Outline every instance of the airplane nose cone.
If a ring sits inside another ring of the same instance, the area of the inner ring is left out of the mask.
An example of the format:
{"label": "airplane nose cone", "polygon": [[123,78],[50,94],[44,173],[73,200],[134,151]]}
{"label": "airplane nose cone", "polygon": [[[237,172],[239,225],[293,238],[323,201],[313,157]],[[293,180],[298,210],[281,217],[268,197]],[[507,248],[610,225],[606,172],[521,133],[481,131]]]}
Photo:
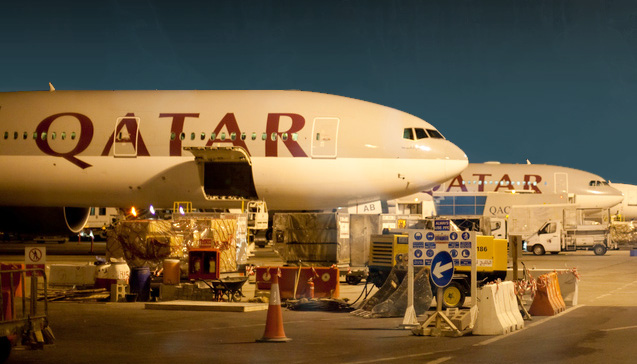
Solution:
{"label": "airplane nose cone", "polygon": [[466,153],[458,147],[454,143],[449,142],[450,145],[447,151],[446,163],[445,164],[446,168],[445,173],[448,179],[452,178],[460,174],[463,170],[467,168],[469,162]]}
{"label": "airplane nose cone", "polygon": [[621,192],[611,187],[607,187],[602,190],[590,190],[585,193],[577,195],[576,199],[576,203],[587,206],[591,208],[610,208],[619,204],[623,201],[624,197]]}
{"label": "airplane nose cone", "polygon": [[622,203],[625,197],[623,193],[618,189],[612,186],[606,186],[608,190],[604,195],[605,195],[605,200],[606,204],[608,207],[612,207],[621,203]]}
{"label": "airplane nose cone", "polygon": [[611,207],[616,205],[622,203],[624,196],[622,195],[619,196],[615,195],[611,195],[610,197],[609,195],[607,199],[609,203],[608,205]]}

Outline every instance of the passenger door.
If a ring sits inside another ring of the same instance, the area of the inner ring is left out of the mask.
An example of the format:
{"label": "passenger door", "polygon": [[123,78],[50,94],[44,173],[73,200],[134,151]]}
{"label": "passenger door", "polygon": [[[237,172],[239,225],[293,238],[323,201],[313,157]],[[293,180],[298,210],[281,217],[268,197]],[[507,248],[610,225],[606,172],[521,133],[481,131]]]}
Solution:
{"label": "passenger door", "polygon": [[128,116],[125,117],[121,117],[116,120],[113,144],[113,155],[116,157],[137,157],[137,150],[139,134],[140,117]]}
{"label": "passenger door", "polygon": [[339,124],[340,120],[337,118],[324,117],[314,118],[312,135],[311,152],[311,158],[337,158],[337,140]]}
{"label": "passenger door", "polygon": [[555,173],[554,177],[555,179],[555,191],[553,191],[557,194],[564,193],[568,193],[568,175],[565,173]]}

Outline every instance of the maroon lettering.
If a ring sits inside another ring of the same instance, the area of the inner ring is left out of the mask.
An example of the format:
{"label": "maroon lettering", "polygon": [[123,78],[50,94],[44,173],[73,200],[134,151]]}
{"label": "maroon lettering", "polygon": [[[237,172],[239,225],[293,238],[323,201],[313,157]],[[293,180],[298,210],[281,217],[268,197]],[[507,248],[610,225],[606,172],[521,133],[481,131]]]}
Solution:
{"label": "maroon lettering", "polygon": [[107,142],[101,155],[104,156],[108,156],[118,134],[125,128],[131,136],[137,136],[132,138],[119,140],[116,142],[121,143],[131,143],[133,147],[137,152],[137,156],[150,156],[147,148],[146,147],[141,134],[138,129],[138,124],[136,119],[134,113],[127,113],[126,118],[121,119],[112,135]]}
{"label": "maroon lettering", "polygon": [[[293,157],[307,157],[307,155],[296,140],[295,142],[291,137],[292,134],[300,131],[305,126],[305,119],[300,114],[270,113],[267,118],[266,131],[267,137],[265,143],[265,153],[266,157],[274,157],[278,156],[278,141],[284,132],[290,136],[285,140],[282,141]],[[292,124],[289,130],[285,131],[278,131],[281,117],[288,117],[292,120]],[[272,134],[276,134],[277,138],[272,138]]]}
{"label": "maroon lettering", "polygon": [[[529,190],[531,189],[537,193],[542,193],[539,188],[538,186],[542,179],[540,175],[525,175],[524,178],[524,190]],[[534,181],[531,181],[532,176],[534,179]]]}
{"label": "maroon lettering", "polygon": [[508,175],[509,174],[504,174],[502,178],[500,180],[495,189],[495,193],[496,192],[501,188],[502,188],[506,187],[509,190],[514,190],[514,188]]}
{"label": "maroon lettering", "polygon": [[478,176],[479,178],[478,188],[478,192],[484,192],[485,178],[485,177],[490,176],[492,175],[490,174],[473,174],[473,176]]}
{"label": "maroon lettering", "polygon": [[[243,140],[239,136],[241,135],[241,131],[236,120],[234,113],[227,113],[219,123],[214,130],[215,138],[214,140],[210,139],[206,144],[206,146],[212,146],[213,143],[231,143],[235,146],[241,147],[247,151],[250,156],[247,146]],[[224,125],[230,136],[233,132],[236,136],[234,139],[226,137],[224,141],[220,137],[220,133]]]}
{"label": "maroon lettering", "polygon": [[446,192],[450,192],[450,190],[454,187],[458,187],[460,188],[462,192],[467,192],[467,189],[463,179],[461,175],[458,175],[450,182]]}
{"label": "maroon lettering", "polygon": [[171,132],[175,137],[171,139],[169,146],[169,156],[181,156],[182,148],[182,141],[180,135],[183,131],[184,123],[186,117],[191,117],[198,118],[200,113],[160,113],[159,117],[172,117]]}
{"label": "maroon lettering", "polygon": [[[91,165],[75,157],[88,148],[93,138],[94,128],[92,122],[87,116],[77,113],[59,113],[46,118],[37,126],[36,131],[38,137],[36,140],[36,144],[41,151],[48,155],[61,157],[78,166],[83,169],[91,167]],[[64,116],[70,116],[76,118],[80,124],[80,130],[78,142],[74,149],[66,153],[60,153],[53,150],[48,143],[49,138],[43,138],[44,133],[47,133],[52,123],[58,118]]]}

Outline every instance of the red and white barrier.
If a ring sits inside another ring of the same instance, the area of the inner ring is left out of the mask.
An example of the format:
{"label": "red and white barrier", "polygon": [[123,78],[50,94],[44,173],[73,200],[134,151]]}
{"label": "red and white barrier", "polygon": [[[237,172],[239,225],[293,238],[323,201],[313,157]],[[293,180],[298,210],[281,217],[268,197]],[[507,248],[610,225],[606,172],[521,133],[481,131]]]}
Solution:
{"label": "red and white barrier", "polygon": [[537,290],[529,311],[530,315],[545,316],[553,316],[565,310],[565,303],[562,297],[556,272],[550,273],[541,275],[537,280]]}
{"label": "red and white barrier", "polygon": [[[311,280],[314,287],[313,294],[314,298],[338,298],[340,294],[339,271],[337,267],[278,267],[277,269],[282,273],[278,280],[281,299],[285,300],[290,299],[309,298],[310,286],[308,282]],[[269,267],[256,267],[256,288],[259,290],[270,290],[271,282],[271,276],[269,273]]]}

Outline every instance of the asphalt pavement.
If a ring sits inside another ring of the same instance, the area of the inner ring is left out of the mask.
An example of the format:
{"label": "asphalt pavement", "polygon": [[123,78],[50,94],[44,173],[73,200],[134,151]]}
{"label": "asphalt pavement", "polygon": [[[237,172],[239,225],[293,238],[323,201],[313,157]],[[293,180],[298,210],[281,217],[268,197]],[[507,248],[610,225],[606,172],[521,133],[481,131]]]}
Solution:
{"label": "asphalt pavement", "polygon": [[[556,316],[535,318],[525,322],[525,328],[506,335],[495,336],[433,337],[412,335],[410,331],[398,329],[403,318],[366,319],[346,313],[294,311],[283,309],[283,325],[286,336],[293,340],[286,343],[256,343],[265,330],[266,311],[238,313],[232,312],[203,312],[146,310],[143,303],[51,303],[49,307],[50,322],[57,341],[43,350],[14,351],[7,363],[210,363],[494,363],[631,363],[637,355],[637,346],[631,345],[637,336],[637,257],[630,257],[628,251],[612,251],[603,256],[595,256],[590,252],[578,252],[537,257],[525,254],[522,259],[527,266],[539,268],[575,268],[580,276],[579,304]],[[365,285],[349,286],[342,284],[343,291],[360,292]]]}

